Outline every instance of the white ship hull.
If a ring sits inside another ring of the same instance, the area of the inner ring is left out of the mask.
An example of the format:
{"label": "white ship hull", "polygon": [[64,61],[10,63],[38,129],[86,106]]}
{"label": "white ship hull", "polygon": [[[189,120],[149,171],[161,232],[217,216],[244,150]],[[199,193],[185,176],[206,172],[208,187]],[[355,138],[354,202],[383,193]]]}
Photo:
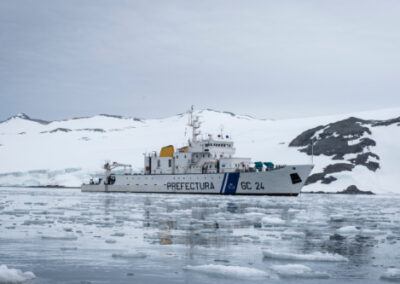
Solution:
{"label": "white ship hull", "polygon": [[267,171],[257,172],[240,172],[208,174],[177,174],[135,175],[115,175],[115,183],[106,185],[103,181],[99,184],[84,184],[81,188],[83,192],[120,192],[143,193],[172,193],[205,194],[255,195],[282,195],[297,196],[300,192],[313,167],[312,165],[290,165]]}

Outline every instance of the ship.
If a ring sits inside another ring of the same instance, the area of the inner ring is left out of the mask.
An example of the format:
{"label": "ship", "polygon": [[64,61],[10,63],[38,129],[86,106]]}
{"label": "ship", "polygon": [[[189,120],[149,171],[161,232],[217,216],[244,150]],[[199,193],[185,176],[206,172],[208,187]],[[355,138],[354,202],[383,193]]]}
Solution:
{"label": "ship", "polygon": [[105,174],[97,179],[91,179],[89,183],[83,183],[80,189],[84,192],[115,192],[138,193],[164,193],[197,194],[244,195],[267,195],[298,196],[304,184],[313,169],[313,164],[287,165],[276,165],[271,162],[264,162],[260,161],[252,162],[251,158],[234,157],[236,151],[232,138],[222,132],[215,137],[210,134],[201,137],[199,116],[195,115],[193,107],[188,112],[188,125],[191,129],[192,135],[185,146],[175,149],[174,145],[163,146],[159,152],[144,153],[144,169],[141,173],[112,172],[117,168],[122,167],[126,168],[132,165],[107,162],[104,166]]}

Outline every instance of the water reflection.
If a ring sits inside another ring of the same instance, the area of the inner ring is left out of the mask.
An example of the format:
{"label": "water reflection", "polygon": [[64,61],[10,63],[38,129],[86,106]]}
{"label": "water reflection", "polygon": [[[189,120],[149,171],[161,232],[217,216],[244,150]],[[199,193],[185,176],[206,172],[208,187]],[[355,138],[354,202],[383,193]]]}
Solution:
{"label": "water reflection", "polygon": [[[400,210],[398,206],[399,198],[368,197],[355,199],[345,196],[303,195],[297,198],[269,197],[210,196],[123,194],[94,194],[65,189],[3,189],[0,193],[0,258],[4,263],[18,267],[22,263],[47,276],[50,272],[46,268],[51,258],[54,272],[70,265],[75,267],[96,261],[97,268],[111,267],[116,271],[127,268],[141,270],[134,275],[158,275],[179,272],[187,264],[216,264],[249,266],[268,271],[278,280],[280,278],[269,269],[275,264],[284,265],[292,263],[305,264],[315,270],[328,273],[332,279],[352,280],[362,278],[380,280],[377,276],[387,267],[396,265],[400,256]],[[300,254],[325,253],[338,254],[349,259],[346,263],[311,263],[295,260],[264,259],[261,252],[267,249],[276,252],[286,252]],[[115,252],[138,251],[145,253],[147,257],[139,261],[135,259],[115,259],[110,256]],[[195,281],[190,276],[188,280],[201,283],[207,282],[202,277]],[[73,234],[74,240],[65,238]],[[56,239],[50,237],[65,237]]]}

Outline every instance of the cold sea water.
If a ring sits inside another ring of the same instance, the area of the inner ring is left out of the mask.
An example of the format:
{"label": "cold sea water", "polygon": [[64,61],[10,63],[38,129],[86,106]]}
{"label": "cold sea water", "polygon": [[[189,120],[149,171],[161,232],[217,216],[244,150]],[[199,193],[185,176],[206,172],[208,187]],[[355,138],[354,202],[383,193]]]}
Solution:
{"label": "cold sea water", "polygon": [[4,188],[0,189],[0,267],[0,280],[15,279],[27,283],[245,283],[375,283],[400,280],[400,196],[364,196],[303,194],[297,197],[243,196],[81,193],[79,189],[47,188]]}

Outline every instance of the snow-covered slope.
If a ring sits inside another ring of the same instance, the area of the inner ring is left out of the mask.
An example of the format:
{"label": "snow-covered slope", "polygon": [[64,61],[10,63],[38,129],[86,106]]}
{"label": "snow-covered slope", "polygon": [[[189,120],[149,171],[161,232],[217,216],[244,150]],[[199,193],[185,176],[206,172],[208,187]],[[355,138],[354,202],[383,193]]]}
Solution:
{"label": "snow-covered slope", "polygon": [[[166,118],[143,120],[118,116],[102,115],[49,122],[30,118],[26,115],[20,114],[0,123],[0,185],[53,185],[78,186],[91,175],[101,172],[101,168],[106,160],[132,164],[135,171],[140,171],[143,165],[143,152],[158,151],[163,146],[171,144],[180,147],[188,139],[189,133],[185,133],[187,114],[181,114]],[[320,117],[284,120],[262,120],[247,116],[209,110],[202,110],[197,112],[202,122],[202,133],[218,134],[222,126],[225,133],[230,134],[236,144],[237,156],[250,157],[255,161],[271,161],[277,164],[289,164],[310,163],[311,157],[307,154],[307,136],[300,144],[292,143],[305,131],[321,126],[308,137],[314,140],[316,150],[329,135],[324,132],[337,126],[328,127],[333,123],[353,116],[369,122],[363,124],[356,121],[351,125],[360,124],[370,130],[362,132],[361,136],[347,137],[346,145],[358,144],[361,138],[368,138],[374,141],[376,145],[369,145],[356,154],[338,157],[326,151],[318,152],[314,159],[315,168],[313,172],[315,181],[305,187],[303,191],[340,191],[353,184],[363,190],[370,190],[376,193],[400,193],[400,189],[396,186],[397,173],[400,169],[400,147],[398,141],[400,134],[399,123],[375,126],[373,124],[400,116],[400,108]],[[351,162],[358,154],[371,151],[374,155],[368,156],[368,161],[376,161],[380,166],[373,171],[364,165]],[[326,171],[326,167],[337,163],[352,164],[350,171]],[[337,127],[348,127],[346,123]],[[331,182],[327,182],[323,178],[328,178]]]}

